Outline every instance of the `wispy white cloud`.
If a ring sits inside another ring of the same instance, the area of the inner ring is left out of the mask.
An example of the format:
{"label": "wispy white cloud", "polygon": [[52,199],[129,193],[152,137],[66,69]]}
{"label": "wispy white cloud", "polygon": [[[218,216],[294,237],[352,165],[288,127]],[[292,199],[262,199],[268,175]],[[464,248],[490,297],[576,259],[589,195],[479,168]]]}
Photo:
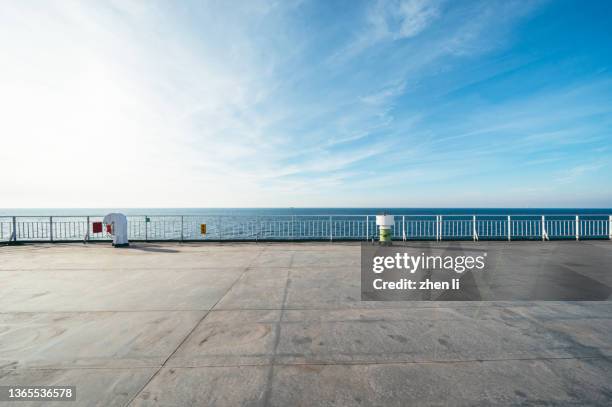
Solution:
{"label": "wispy white cloud", "polygon": [[419,0],[398,0],[396,1],[378,1],[373,5],[368,14],[368,20],[374,37],[379,38],[401,39],[414,37],[430,25],[432,21],[439,15],[439,1]]}
{"label": "wispy white cloud", "polygon": [[598,170],[605,166],[605,164],[600,162],[596,163],[591,162],[589,163],[581,164],[559,171],[557,177],[554,181],[558,184],[569,184],[574,182],[590,172],[593,172]]}
{"label": "wispy white cloud", "polygon": [[[235,24],[245,31],[224,29],[215,19],[232,17],[232,10],[203,9],[198,16],[222,32],[187,32],[177,29],[187,17],[153,3],[145,7],[142,3],[122,2],[113,3],[51,2],[37,6],[26,4],[3,4],[0,16],[0,41],[7,63],[0,68],[1,87],[0,106],[9,118],[0,124],[3,137],[2,160],[8,167],[21,168],[19,185],[8,194],[6,204],[15,206],[42,201],[33,198],[41,194],[50,197],[44,205],[148,205],[153,191],[163,185],[166,191],[158,199],[168,205],[202,201],[203,193],[196,192],[188,199],[195,180],[208,185],[212,195],[223,183],[225,191],[244,188],[244,182],[225,177],[232,167],[240,173],[240,160],[258,156],[264,161],[269,157],[261,143],[273,144],[275,138],[263,131],[274,115],[258,115],[254,107],[266,92],[267,66],[253,56],[247,30],[252,17],[270,12],[271,6],[263,2],[264,11],[249,2],[249,11]],[[205,39],[206,34],[222,36],[232,44],[230,51]],[[193,173],[201,162],[205,168]],[[100,192],[114,189],[118,194]]]}
{"label": "wispy white cloud", "polygon": [[360,54],[364,51],[382,42],[408,39],[416,36],[427,28],[438,16],[440,12],[440,2],[436,0],[378,0],[370,4],[365,10],[364,23],[352,35],[350,42],[334,53],[330,59],[333,63],[344,62]]}
{"label": "wispy white cloud", "polygon": [[[522,99],[491,103],[477,99],[464,108],[452,98],[475,84],[473,76],[446,78],[458,66],[505,45],[514,24],[538,6],[530,2],[478,2],[462,4],[444,1],[398,0],[358,3],[347,21],[319,21],[328,3],[255,1],[236,2],[201,2],[174,4],[162,2],[116,1],[99,3],[68,1],[2,3],[0,14],[0,44],[3,54],[0,66],[1,160],[3,167],[19,169],[15,176],[0,179],[3,206],[243,206],[374,205],[374,195],[362,192],[382,190],[381,182],[400,191],[418,185],[422,206],[442,198],[436,185],[459,187],[484,168],[491,172],[499,171],[513,155],[536,169],[557,164],[565,146],[580,146],[587,139],[593,149],[602,148],[600,128],[584,121],[590,115],[606,115],[610,105],[592,97],[607,86],[601,81],[583,89],[570,85],[561,90],[536,92]],[[600,170],[574,171],[571,180],[557,167],[546,176],[566,178],[570,183]],[[525,153],[545,151],[548,161]],[[491,76],[503,71],[504,66],[491,68]],[[439,81],[444,90],[435,98]]]}

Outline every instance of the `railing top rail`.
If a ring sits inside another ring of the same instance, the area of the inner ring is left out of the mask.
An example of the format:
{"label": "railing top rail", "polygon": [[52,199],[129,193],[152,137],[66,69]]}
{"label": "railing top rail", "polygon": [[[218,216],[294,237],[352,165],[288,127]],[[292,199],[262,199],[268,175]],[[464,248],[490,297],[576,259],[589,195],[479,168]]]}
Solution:
{"label": "railing top rail", "polygon": [[[301,213],[291,214],[219,214],[204,213],[200,214],[128,214],[127,217],[171,218],[190,217],[221,217],[244,218],[289,218],[293,217],[312,218],[343,218],[370,217],[374,221],[376,214],[305,214]],[[543,213],[522,213],[510,214],[506,213],[490,214],[456,214],[448,213],[426,214],[392,214],[396,217],[430,217],[434,218],[439,216],[448,217],[459,217],[471,218],[475,216],[478,218],[499,217],[539,217],[543,216],[548,217],[573,217],[577,216],[590,217],[607,217],[612,216],[612,213],[551,213],[547,214]],[[95,218],[106,216],[102,214],[85,214],[83,215],[0,215],[0,219],[25,218],[68,218]]]}

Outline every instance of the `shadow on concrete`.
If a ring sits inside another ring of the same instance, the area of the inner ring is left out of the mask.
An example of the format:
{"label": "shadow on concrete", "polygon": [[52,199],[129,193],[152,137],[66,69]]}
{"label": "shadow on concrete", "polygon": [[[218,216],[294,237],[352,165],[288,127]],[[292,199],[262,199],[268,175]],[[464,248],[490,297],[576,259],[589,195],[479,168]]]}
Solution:
{"label": "shadow on concrete", "polygon": [[143,246],[136,246],[132,244],[129,245],[131,246],[127,247],[127,249],[132,250],[138,250],[146,252],[163,253],[179,253],[180,251],[175,249],[171,249],[158,246],[149,246],[151,245]]}

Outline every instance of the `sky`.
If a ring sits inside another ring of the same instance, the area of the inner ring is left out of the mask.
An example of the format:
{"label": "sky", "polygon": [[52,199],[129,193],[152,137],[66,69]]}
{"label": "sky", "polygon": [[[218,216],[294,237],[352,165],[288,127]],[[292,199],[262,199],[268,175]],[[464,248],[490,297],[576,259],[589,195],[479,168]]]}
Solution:
{"label": "sky", "polygon": [[374,1],[114,1],[0,1],[0,207],[597,207],[612,208],[612,5],[605,1],[436,1],[414,0]]}

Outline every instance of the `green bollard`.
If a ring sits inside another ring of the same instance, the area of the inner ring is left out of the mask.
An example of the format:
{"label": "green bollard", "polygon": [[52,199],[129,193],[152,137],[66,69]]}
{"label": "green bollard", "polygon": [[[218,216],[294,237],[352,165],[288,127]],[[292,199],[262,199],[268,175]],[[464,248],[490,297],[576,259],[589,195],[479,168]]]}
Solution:
{"label": "green bollard", "polygon": [[380,233],[379,242],[382,244],[391,244],[392,233],[391,229],[384,228],[380,227]]}

